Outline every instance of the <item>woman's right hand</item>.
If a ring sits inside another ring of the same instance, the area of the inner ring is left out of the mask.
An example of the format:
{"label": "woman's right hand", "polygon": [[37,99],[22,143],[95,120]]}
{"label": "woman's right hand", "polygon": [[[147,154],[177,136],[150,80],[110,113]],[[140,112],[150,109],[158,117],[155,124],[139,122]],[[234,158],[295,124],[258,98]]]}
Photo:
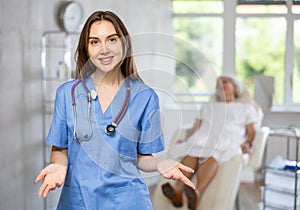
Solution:
{"label": "woman's right hand", "polygon": [[41,171],[37,177],[35,181],[37,183],[44,179],[44,180],[38,192],[38,196],[41,197],[41,196],[46,197],[51,189],[52,190],[53,190],[61,186],[64,182],[66,175],[67,171],[67,167],[64,165],[56,163],[52,164],[50,164],[43,169]]}

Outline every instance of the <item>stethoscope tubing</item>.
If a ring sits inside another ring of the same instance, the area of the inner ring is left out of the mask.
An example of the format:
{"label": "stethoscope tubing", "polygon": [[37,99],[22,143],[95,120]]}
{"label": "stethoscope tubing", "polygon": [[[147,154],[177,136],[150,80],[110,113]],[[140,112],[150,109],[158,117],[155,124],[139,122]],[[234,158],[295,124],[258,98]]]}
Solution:
{"label": "stethoscope tubing", "polygon": [[[78,79],[73,85],[71,89],[72,101],[73,110],[74,124],[74,129],[73,134],[74,138],[76,141],[83,140],[87,140],[91,137],[93,132],[91,120],[91,102],[92,98],[91,93],[86,84],[84,80],[85,79]],[[89,127],[89,134],[86,134],[82,137],[77,136],[76,130],[77,126],[77,115],[75,97],[75,90],[76,86],[80,83],[82,83],[84,88],[87,93],[88,97],[87,96],[88,104],[88,111],[87,111]],[[124,116],[128,108],[130,100],[130,85],[129,78],[127,77],[125,78],[126,86],[126,94],[124,102],[121,109],[116,117],[112,122],[111,124],[107,125],[105,129],[105,133],[110,136],[114,133],[116,128]]]}
{"label": "stethoscope tubing", "polygon": [[[71,90],[72,100],[73,111],[74,125],[74,129],[73,133],[74,139],[78,141],[81,140],[88,140],[92,135],[93,131],[91,121],[91,94],[85,83],[82,79],[78,79],[73,85]],[[87,112],[89,125],[89,134],[86,134],[82,137],[78,137],[76,132],[77,124],[77,112],[75,98],[75,88],[80,82],[82,83],[88,95],[87,100],[88,98],[88,108]]]}
{"label": "stethoscope tubing", "polygon": [[116,117],[113,121],[112,123],[114,123],[116,127],[118,125],[124,116],[128,108],[130,99],[130,83],[128,78],[127,76],[125,80],[126,84],[126,94],[124,102],[120,111]]}

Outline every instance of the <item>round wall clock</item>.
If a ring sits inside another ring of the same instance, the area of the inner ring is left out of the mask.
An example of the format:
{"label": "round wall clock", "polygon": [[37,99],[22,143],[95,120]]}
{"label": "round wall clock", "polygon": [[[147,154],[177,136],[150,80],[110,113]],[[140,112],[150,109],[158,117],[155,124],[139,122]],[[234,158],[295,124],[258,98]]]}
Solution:
{"label": "round wall clock", "polygon": [[81,25],[83,17],[83,9],[81,5],[77,2],[73,1],[67,1],[62,3],[59,9],[58,18],[58,22],[61,29],[68,33],[73,33],[78,31],[80,25]]}

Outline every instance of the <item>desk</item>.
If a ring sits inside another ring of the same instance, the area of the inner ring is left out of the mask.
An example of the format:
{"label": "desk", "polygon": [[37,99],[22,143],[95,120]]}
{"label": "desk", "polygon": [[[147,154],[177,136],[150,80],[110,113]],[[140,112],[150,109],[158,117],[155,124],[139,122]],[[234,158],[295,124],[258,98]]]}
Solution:
{"label": "desk", "polygon": [[[290,143],[291,139],[296,140],[295,155],[296,156],[294,160],[298,163],[299,145],[300,132],[300,128],[296,127],[297,128],[288,126],[290,127],[287,128],[271,129],[269,135],[271,137],[281,137],[284,139],[286,139],[287,147],[286,155],[288,160],[292,160],[294,159],[290,157]],[[295,171],[294,192],[293,197],[294,195],[294,205],[293,209],[296,210],[298,203],[297,205],[298,187],[298,177],[297,173],[298,169],[298,164],[296,164]],[[265,208],[269,206],[267,205],[265,200],[266,196],[266,191],[264,186],[263,205],[263,209],[267,209]],[[266,160],[267,151],[266,150],[265,153],[265,160]],[[265,162],[264,167],[267,168],[266,161]],[[280,208],[279,208],[277,209],[282,209]],[[268,140],[267,143],[268,145]],[[266,149],[267,150],[267,146]]]}

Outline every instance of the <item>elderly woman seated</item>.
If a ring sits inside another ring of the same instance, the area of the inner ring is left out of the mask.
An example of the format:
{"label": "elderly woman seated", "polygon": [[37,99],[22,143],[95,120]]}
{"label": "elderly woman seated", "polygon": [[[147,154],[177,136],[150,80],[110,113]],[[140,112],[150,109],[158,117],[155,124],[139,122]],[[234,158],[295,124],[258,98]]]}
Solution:
{"label": "elderly woman seated", "polygon": [[252,145],[255,134],[255,125],[258,119],[257,112],[251,104],[247,103],[241,103],[236,101],[240,95],[243,89],[241,84],[234,76],[228,75],[221,75],[217,81],[215,99],[203,106],[200,111],[200,116],[196,120],[192,128],[188,130],[185,140],[189,146],[189,153],[183,158],[181,162],[195,170],[194,174],[185,173],[186,176],[190,178],[195,175],[197,179],[196,188],[195,190],[179,182],[174,185],[167,183],[162,185],[163,194],[170,200],[175,207],[181,207],[183,204],[182,192],[184,191],[187,198],[188,205],[188,209],[196,210],[200,202],[201,196],[216,174],[219,164],[228,160],[237,154],[248,153]]}

